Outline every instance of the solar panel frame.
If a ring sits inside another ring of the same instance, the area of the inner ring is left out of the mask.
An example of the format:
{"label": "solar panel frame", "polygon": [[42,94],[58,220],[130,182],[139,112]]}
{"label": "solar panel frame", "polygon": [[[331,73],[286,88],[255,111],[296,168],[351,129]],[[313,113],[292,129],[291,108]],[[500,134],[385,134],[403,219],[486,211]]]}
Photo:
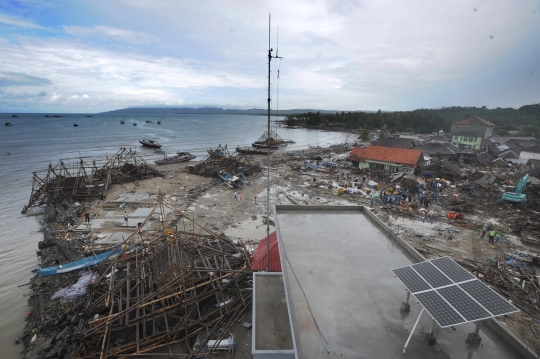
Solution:
{"label": "solar panel frame", "polygon": [[462,283],[457,285],[473,298],[479,302],[487,310],[492,313],[494,317],[519,312],[517,308],[497,293],[482,282],[478,280]]}
{"label": "solar panel frame", "polygon": [[453,284],[453,281],[449,278],[436,267],[429,262],[423,262],[412,265],[411,266],[431,287],[436,288],[447,286]]}
{"label": "solar panel frame", "polygon": [[435,291],[444,298],[450,305],[455,310],[468,321],[475,321],[493,317],[492,313],[489,312],[481,305],[458,286],[452,286],[438,289]]}
{"label": "solar panel frame", "polygon": [[429,313],[442,329],[443,328],[465,323],[466,319],[464,318],[453,308],[434,290],[425,292],[415,294],[415,297]]}
{"label": "solar panel frame", "polygon": [[458,283],[474,279],[476,278],[470,273],[454,261],[448,257],[442,257],[429,261],[453,281],[453,282]]}
{"label": "solar panel frame", "polygon": [[482,320],[519,312],[519,310],[503,297],[475,277],[450,258],[446,256],[435,259],[398,268],[392,270],[398,278],[442,328],[454,325]]}
{"label": "solar panel frame", "polygon": [[409,266],[398,268],[392,270],[396,276],[400,279],[407,289],[412,293],[414,293],[432,289],[432,287],[415,271]]}

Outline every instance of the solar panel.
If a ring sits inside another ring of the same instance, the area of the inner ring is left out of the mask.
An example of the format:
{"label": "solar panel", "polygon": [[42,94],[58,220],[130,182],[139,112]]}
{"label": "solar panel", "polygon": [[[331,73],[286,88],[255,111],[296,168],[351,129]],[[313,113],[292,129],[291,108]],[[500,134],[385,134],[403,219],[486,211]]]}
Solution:
{"label": "solar panel", "polygon": [[479,302],[490,312],[495,316],[513,313],[520,311],[515,307],[487,286],[478,280],[459,284],[462,289]]}
{"label": "solar panel", "polygon": [[453,281],[456,283],[474,279],[476,278],[458,264],[448,257],[441,257],[443,258],[438,258],[431,261],[431,263],[435,266],[445,274]]}
{"label": "solar panel", "polygon": [[448,256],[392,270],[396,275],[429,313],[438,322],[441,327],[446,327],[467,322],[471,322],[518,312],[518,309],[455,262]]}
{"label": "solar panel", "polygon": [[491,313],[487,311],[479,304],[475,301],[460,288],[457,286],[452,286],[439,289],[437,291],[446,301],[468,321],[474,321],[486,318],[492,317]]}
{"label": "solar panel", "polygon": [[454,283],[439,270],[429,262],[423,262],[410,266],[415,270],[434,288],[436,288],[453,284]]}
{"label": "solar panel", "polygon": [[393,270],[394,274],[402,281],[407,289],[412,293],[414,293],[431,289],[427,282],[426,282],[409,266],[400,268]]}
{"label": "solar panel", "polygon": [[428,291],[426,292],[419,293],[415,295],[415,296],[424,307],[431,315],[437,322],[442,328],[466,322],[466,320],[459,315],[448,303],[444,301],[442,297],[435,291]]}

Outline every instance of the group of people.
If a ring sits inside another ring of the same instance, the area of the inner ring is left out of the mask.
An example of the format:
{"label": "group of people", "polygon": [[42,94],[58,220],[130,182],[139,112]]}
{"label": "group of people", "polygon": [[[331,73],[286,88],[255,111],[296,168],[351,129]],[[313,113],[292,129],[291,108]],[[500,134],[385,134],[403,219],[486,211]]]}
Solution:
{"label": "group of people", "polygon": [[484,239],[486,234],[488,234],[488,243],[491,243],[494,244],[496,240],[498,244],[502,239],[502,232],[499,230],[495,230],[494,228],[487,225],[484,225],[483,229],[482,230],[481,238]]}

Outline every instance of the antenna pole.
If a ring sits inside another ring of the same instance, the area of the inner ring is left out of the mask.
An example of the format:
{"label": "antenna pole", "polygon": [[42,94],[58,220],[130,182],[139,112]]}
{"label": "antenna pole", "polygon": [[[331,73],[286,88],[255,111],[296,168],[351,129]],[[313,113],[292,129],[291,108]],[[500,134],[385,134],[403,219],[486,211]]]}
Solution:
{"label": "antenna pole", "polygon": [[268,106],[267,136],[267,215],[266,213],[267,221],[267,235],[266,258],[266,272],[270,272],[270,204],[270,136],[271,130],[270,126],[271,108],[271,98],[270,89],[271,83],[270,79],[271,73],[271,58],[281,58],[277,56],[272,56],[272,51],[270,39],[271,33],[271,14],[269,14],[269,35],[268,58],[268,96],[267,100]]}

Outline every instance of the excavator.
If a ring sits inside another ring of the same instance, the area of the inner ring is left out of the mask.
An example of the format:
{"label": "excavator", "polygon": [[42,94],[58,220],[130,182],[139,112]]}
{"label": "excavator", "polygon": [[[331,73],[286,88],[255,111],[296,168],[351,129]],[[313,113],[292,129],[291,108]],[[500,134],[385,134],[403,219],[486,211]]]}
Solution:
{"label": "excavator", "polygon": [[522,193],[525,189],[525,187],[527,184],[529,178],[529,174],[526,174],[519,182],[516,187],[514,192],[507,192],[503,193],[502,198],[504,200],[514,203],[523,203],[526,199],[526,194]]}

